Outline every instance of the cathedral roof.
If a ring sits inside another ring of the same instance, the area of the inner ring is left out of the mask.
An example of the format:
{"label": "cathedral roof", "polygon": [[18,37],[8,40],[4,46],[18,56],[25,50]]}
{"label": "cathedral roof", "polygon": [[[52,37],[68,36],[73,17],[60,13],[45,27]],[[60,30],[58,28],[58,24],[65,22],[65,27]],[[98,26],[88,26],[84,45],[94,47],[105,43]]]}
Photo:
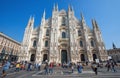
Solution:
{"label": "cathedral roof", "polygon": [[33,32],[38,32],[39,31],[39,27],[35,27],[37,28],[34,28]]}
{"label": "cathedral roof", "polygon": [[66,11],[63,9],[58,13],[61,15],[67,15]]}

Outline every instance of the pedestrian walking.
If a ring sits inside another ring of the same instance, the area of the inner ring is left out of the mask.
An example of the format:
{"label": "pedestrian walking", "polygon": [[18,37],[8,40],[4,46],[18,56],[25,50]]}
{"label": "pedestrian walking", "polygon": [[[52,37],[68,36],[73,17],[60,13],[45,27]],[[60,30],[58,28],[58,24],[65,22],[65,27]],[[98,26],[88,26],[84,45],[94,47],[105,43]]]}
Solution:
{"label": "pedestrian walking", "polygon": [[80,64],[78,64],[77,67],[78,73],[82,73],[83,66]]}
{"label": "pedestrian walking", "polygon": [[10,66],[10,62],[6,61],[3,63],[2,72],[2,77],[0,78],[4,78],[7,74],[7,70],[8,70]]}
{"label": "pedestrian walking", "polygon": [[111,67],[113,72],[117,72],[115,68],[116,64],[113,62],[111,62]]}
{"label": "pedestrian walking", "polygon": [[91,68],[92,66],[92,68],[96,75],[98,74],[98,69],[97,71],[98,64],[95,62],[93,62]]}
{"label": "pedestrian walking", "polygon": [[52,74],[53,74],[53,63],[51,62],[49,66],[49,73]]}
{"label": "pedestrian walking", "polygon": [[32,69],[31,70],[32,65],[33,64],[29,63],[28,62],[27,71],[31,71]]}
{"label": "pedestrian walking", "polygon": [[80,64],[79,69],[79,73],[82,73],[83,68],[82,64]]}
{"label": "pedestrian walking", "polygon": [[45,72],[45,75],[48,75],[48,63],[47,60],[44,68]]}
{"label": "pedestrian walking", "polygon": [[16,72],[19,72],[20,68],[20,64],[19,61],[16,65]]}
{"label": "pedestrian walking", "polygon": [[39,62],[38,65],[38,71],[42,70],[41,69],[41,62]]}
{"label": "pedestrian walking", "polygon": [[72,74],[74,71],[74,65],[72,63],[71,70],[72,68]]}
{"label": "pedestrian walking", "polygon": [[108,72],[111,68],[111,65],[109,61],[107,61],[106,68],[107,66],[107,70]]}

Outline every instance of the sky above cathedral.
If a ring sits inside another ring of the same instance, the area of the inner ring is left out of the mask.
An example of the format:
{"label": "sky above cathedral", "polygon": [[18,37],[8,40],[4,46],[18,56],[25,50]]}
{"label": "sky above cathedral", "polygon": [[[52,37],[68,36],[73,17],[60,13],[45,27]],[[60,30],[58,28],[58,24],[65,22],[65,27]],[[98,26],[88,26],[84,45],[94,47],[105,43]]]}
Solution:
{"label": "sky above cathedral", "polygon": [[79,19],[81,19],[80,17],[80,13],[82,12],[86,21],[87,24],[91,29],[92,27],[91,19],[96,19],[97,22],[101,31],[103,40],[104,40],[105,45],[107,49],[113,48],[112,47],[112,43],[114,42],[116,46],[116,47],[120,48],[120,11],[120,0],[0,0],[0,32],[2,32],[7,35],[16,40],[20,42],[22,42],[25,28],[28,22],[30,16],[34,16],[35,18],[35,27],[39,26],[41,22],[41,19],[43,14],[44,8],[46,12],[46,19],[47,19],[52,16],[52,11],[54,4],[58,3],[59,10],[63,9],[68,10],[68,6],[70,5],[73,6],[74,12],[75,12],[75,16]]}

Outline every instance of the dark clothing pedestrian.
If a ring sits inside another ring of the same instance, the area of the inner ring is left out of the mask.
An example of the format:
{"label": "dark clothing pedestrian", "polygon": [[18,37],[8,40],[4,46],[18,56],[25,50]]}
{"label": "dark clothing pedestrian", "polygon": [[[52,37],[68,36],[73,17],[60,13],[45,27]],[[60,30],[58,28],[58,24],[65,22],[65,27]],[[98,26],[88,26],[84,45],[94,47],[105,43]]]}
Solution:
{"label": "dark clothing pedestrian", "polygon": [[91,68],[92,66],[92,68],[96,75],[98,74],[97,66],[98,66],[96,62],[93,62]]}
{"label": "dark clothing pedestrian", "polygon": [[107,62],[106,67],[107,67],[107,71],[109,71],[111,68],[111,66],[109,62]]}
{"label": "dark clothing pedestrian", "polygon": [[27,71],[31,71],[32,69],[31,68],[32,64],[30,62],[28,65]]}
{"label": "dark clothing pedestrian", "polygon": [[113,61],[111,64],[111,68],[113,72],[117,72],[115,68],[115,63]]}
{"label": "dark clothing pedestrian", "polygon": [[46,76],[48,73],[48,63],[46,63],[44,68]]}

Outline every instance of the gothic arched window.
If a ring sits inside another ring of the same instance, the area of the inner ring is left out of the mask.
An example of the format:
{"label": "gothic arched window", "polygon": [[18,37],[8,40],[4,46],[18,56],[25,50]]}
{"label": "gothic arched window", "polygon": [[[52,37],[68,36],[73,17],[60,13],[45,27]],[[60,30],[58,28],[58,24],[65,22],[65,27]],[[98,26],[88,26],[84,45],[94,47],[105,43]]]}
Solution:
{"label": "gothic arched window", "polygon": [[94,42],[95,41],[91,40],[91,46],[94,47]]}
{"label": "gothic arched window", "polygon": [[80,47],[83,47],[83,41],[80,41]]}
{"label": "gothic arched window", "polygon": [[48,41],[45,41],[45,47],[48,47]]}
{"label": "gothic arched window", "polygon": [[62,26],[65,26],[66,25],[66,21],[65,17],[62,17]]}
{"label": "gothic arched window", "polygon": [[49,29],[46,29],[46,36],[49,36]]}
{"label": "gothic arched window", "polygon": [[33,45],[33,47],[36,47],[36,40],[34,40]]}
{"label": "gothic arched window", "polygon": [[64,32],[62,32],[62,38],[66,38],[66,33]]}
{"label": "gothic arched window", "polygon": [[80,30],[78,30],[78,36],[81,36],[82,35]]}

